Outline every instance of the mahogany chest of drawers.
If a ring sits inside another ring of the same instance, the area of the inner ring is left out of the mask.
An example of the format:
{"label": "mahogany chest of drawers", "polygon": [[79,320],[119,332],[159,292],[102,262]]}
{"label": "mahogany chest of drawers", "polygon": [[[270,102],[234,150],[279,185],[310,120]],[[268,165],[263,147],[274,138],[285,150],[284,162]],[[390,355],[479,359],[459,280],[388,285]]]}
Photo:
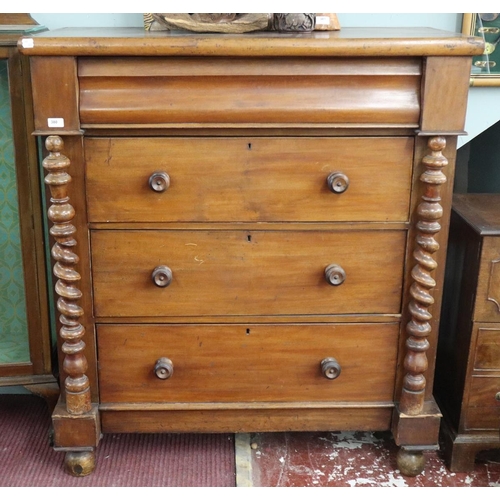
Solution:
{"label": "mahogany chest of drawers", "polygon": [[52,195],[49,209],[60,322],[60,355],[65,391],[53,415],[56,449],[66,451],[67,470],[78,476],[91,472],[101,432],[217,432],[357,430],[390,430],[400,448],[397,465],[406,474],[417,474],[424,468],[423,451],[437,447],[440,413],[431,394],[457,135],[463,132],[471,56],[482,52],[479,40],[433,30],[344,30],[340,33],[207,35],[110,30],[63,30],[20,40],[21,50],[31,57],[36,134],[47,137],[44,165]]}
{"label": "mahogany chest of drawers", "polygon": [[450,236],[449,257],[447,265],[442,321],[437,360],[436,396],[443,412],[442,429],[444,448],[449,467],[453,472],[473,470],[477,451],[500,447],[500,194],[456,194],[454,198]]}

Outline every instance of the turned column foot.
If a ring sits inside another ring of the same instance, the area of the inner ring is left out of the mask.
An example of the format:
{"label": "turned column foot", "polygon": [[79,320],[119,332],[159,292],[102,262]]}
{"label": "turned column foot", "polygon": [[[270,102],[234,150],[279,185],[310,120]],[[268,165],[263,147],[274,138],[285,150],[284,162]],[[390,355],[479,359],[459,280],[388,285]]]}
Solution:
{"label": "turned column foot", "polygon": [[413,450],[402,448],[400,448],[398,452],[396,457],[397,465],[400,471],[404,476],[413,477],[417,476],[424,470],[426,461],[423,452],[419,450]]}
{"label": "turned column foot", "polygon": [[91,474],[94,470],[96,465],[95,452],[93,451],[72,451],[66,453],[64,464],[66,472],[71,475],[77,477],[82,477]]}

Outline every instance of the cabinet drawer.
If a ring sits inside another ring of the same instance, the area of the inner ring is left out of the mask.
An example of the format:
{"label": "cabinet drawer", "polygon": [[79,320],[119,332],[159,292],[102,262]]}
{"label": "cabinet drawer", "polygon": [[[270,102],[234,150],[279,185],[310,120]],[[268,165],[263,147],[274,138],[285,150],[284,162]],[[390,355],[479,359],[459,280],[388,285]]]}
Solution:
{"label": "cabinet drawer", "polygon": [[469,429],[477,429],[481,428],[500,429],[500,377],[483,377],[473,376],[471,382],[466,424]]}
{"label": "cabinet drawer", "polygon": [[476,321],[489,322],[500,322],[500,237],[484,237],[482,243],[481,258],[475,307],[474,318]]}
{"label": "cabinet drawer", "polygon": [[[195,138],[86,139],[86,174],[89,220],[95,222],[255,221],[404,221],[408,219],[413,138],[279,138],[275,139],[253,138]],[[168,175],[168,187],[163,191],[155,191],[166,186],[164,174]],[[328,178],[334,184],[334,193],[328,185]]]}
{"label": "cabinet drawer", "polygon": [[[143,403],[174,402],[290,402],[321,401],[362,403],[392,400],[395,374],[398,329],[398,324],[327,324],[317,325],[98,325],[98,334],[101,402]],[[340,367],[340,375],[334,379],[326,378],[321,369],[321,360],[333,357]],[[170,378],[160,379],[155,373],[156,362],[161,358],[167,358],[173,363],[173,373]]]}
{"label": "cabinet drawer", "polygon": [[421,108],[420,103],[422,64],[420,58],[384,57],[371,59],[364,57],[288,57],[284,58],[264,57],[253,54],[251,58],[233,57],[228,58],[214,57],[114,57],[78,58],[78,75],[81,124],[87,127],[103,124],[168,125],[200,126],[204,124],[246,124],[285,125],[294,124],[300,127],[321,124],[328,126],[335,124],[385,124],[401,127],[418,126]]}
{"label": "cabinet drawer", "polygon": [[[363,231],[197,231],[167,230],[163,231],[97,230],[92,232],[92,261],[96,317],[116,317],[228,315],[279,315],[361,313],[400,313],[403,264],[406,232],[401,230]],[[333,264],[341,267],[333,277],[338,285],[329,284],[325,277],[325,269]],[[172,272],[169,286],[156,286],[169,283],[165,269],[157,275],[158,284],[153,283],[152,272],[164,265]]]}
{"label": "cabinet drawer", "polygon": [[482,370],[500,370],[500,328],[479,328],[475,353],[474,369]]}

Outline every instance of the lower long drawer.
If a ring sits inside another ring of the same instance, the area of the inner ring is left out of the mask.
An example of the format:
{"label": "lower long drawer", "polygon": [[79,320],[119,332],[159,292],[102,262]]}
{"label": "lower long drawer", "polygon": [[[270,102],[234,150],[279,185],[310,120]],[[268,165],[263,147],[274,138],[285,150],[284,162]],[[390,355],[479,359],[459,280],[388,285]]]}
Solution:
{"label": "lower long drawer", "polygon": [[388,324],[198,325],[98,325],[99,379],[101,403],[123,403],[292,402],[311,402],[315,401],[361,403],[392,401],[396,366],[399,324]]}

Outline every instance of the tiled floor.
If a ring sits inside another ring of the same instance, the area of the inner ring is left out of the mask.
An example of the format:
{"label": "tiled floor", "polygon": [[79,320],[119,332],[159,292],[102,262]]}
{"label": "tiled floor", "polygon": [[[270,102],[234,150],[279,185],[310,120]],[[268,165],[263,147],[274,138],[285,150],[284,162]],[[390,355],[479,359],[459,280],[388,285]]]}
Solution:
{"label": "tiled floor", "polygon": [[411,487],[415,486],[438,487],[500,487],[500,450],[490,450],[479,455],[473,473],[451,473],[446,467],[440,452],[426,452],[427,464],[423,473],[415,478],[403,477],[397,469],[395,457],[397,452],[397,448],[388,433],[350,432],[328,432],[324,433],[270,433],[245,435],[249,452],[249,486],[262,487],[332,486],[353,487]]}

